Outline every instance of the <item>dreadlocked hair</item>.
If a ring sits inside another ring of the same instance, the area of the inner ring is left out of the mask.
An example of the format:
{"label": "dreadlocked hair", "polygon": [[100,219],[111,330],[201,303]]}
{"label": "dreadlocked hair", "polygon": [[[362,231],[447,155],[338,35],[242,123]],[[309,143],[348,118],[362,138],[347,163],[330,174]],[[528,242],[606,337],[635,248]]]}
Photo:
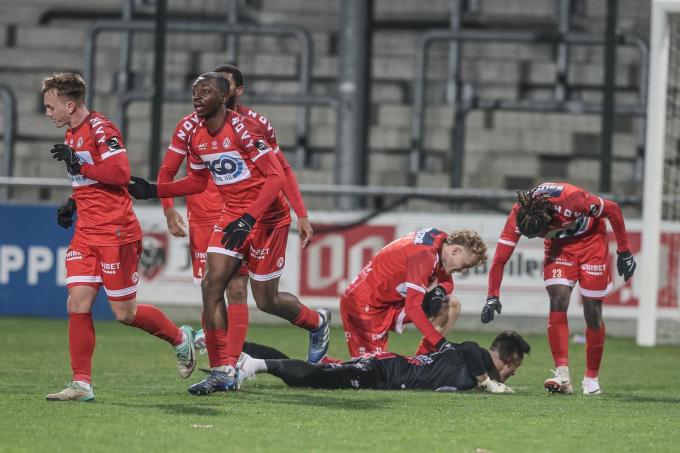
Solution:
{"label": "dreadlocked hair", "polygon": [[516,216],[516,222],[519,232],[523,235],[530,238],[536,237],[543,233],[552,220],[553,212],[554,208],[547,195],[541,194],[536,194],[536,188],[529,191],[519,191],[517,198],[519,209]]}

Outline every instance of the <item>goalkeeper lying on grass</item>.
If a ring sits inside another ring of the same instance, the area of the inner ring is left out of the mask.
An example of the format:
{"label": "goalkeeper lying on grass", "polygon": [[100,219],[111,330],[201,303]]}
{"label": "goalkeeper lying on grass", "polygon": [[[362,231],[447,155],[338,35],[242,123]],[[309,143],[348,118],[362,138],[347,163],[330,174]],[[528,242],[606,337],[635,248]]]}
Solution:
{"label": "goalkeeper lying on grass", "polygon": [[410,357],[387,353],[336,364],[313,365],[301,360],[291,359],[281,352],[269,347],[252,343],[246,343],[239,364],[239,382],[259,373],[268,373],[280,378],[289,386],[325,389],[376,389],[380,390],[415,389],[446,391],[459,391],[477,388],[490,393],[514,393],[504,383],[521,366],[524,355],[530,353],[530,345],[515,331],[504,331],[495,338],[488,350],[471,341],[455,344],[438,352]]}

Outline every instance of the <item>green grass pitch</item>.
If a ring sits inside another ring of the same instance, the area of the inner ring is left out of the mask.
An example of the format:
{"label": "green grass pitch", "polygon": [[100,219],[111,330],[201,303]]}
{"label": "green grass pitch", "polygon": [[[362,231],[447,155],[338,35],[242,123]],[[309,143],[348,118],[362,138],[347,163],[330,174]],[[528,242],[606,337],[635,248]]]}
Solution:
{"label": "green grass pitch", "polygon": [[[164,343],[140,331],[110,322],[97,322],[97,343],[94,365],[95,404],[45,402],[44,394],[60,389],[69,379],[66,321],[2,318],[0,322],[1,366],[0,371],[0,452],[172,452],[340,451],[553,452],[645,452],[680,451],[680,347],[664,346],[648,349],[635,347],[633,340],[607,339],[601,378],[604,395],[589,398],[580,394],[547,396],[541,386],[548,374],[552,359],[544,336],[527,337],[534,350],[509,384],[518,392],[513,395],[491,395],[473,392],[455,394],[420,391],[319,391],[289,388],[271,376],[260,376],[239,392],[205,397],[190,397],[185,388],[203,375],[198,371],[185,382],[176,375],[172,350]],[[248,340],[276,346],[294,357],[304,357],[307,342],[306,333],[291,326],[250,326]],[[392,336],[393,351],[411,354],[419,339],[413,330]],[[571,344],[570,348],[573,379],[579,384],[584,366],[584,345]],[[331,354],[347,357],[341,330],[332,330]],[[475,340],[486,346],[492,335],[459,332],[449,338],[454,341]],[[199,356],[199,366],[207,366],[206,356]]]}

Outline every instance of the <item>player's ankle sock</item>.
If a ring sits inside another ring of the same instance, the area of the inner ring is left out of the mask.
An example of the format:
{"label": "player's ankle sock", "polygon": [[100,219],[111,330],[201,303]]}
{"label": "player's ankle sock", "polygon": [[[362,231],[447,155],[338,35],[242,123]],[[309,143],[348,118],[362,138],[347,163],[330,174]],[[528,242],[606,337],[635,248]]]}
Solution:
{"label": "player's ankle sock", "polygon": [[223,329],[214,329],[204,328],[205,335],[206,347],[208,355],[209,365],[213,368],[223,365],[227,362],[221,359],[225,355],[224,350],[226,349],[227,339],[227,330]]}
{"label": "player's ankle sock", "polygon": [[69,350],[74,381],[83,381],[87,383],[91,383],[91,378],[92,358],[95,346],[95,331],[91,313],[70,313],[68,329],[69,333]]}
{"label": "player's ankle sock", "polygon": [[422,355],[430,353],[436,351],[436,347],[434,346],[424,338],[422,338],[415,355]]}
{"label": "player's ankle sock", "polygon": [[74,380],[74,384],[75,383],[85,388],[86,389],[91,389],[91,384],[89,381],[79,380]]}
{"label": "player's ankle sock", "polygon": [[595,330],[586,327],[586,371],[585,376],[588,378],[597,378],[602,358],[605,339],[605,332],[606,332],[604,323],[602,323],[599,329]]}
{"label": "player's ankle sock", "polygon": [[138,304],[135,317],[129,325],[133,326],[145,331],[150,334],[166,341],[175,346],[181,344],[184,338],[182,331],[155,306],[146,304]]}
{"label": "player's ankle sock", "polygon": [[556,367],[568,365],[568,352],[569,330],[566,312],[550,312],[547,331],[548,340],[554,361]]}
{"label": "player's ankle sock", "polygon": [[301,308],[300,312],[295,319],[292,320],[291,323],[306,330],[311,331],[315,330],[319,327],[321,322],[321,318],[318,312],[310,309],[306,306],[304,304],[300,304]]}
{"label": "player's ankle sock", "polygon": [[227,308],[227,315],[229,326],[227,332],[227,344],[223,358],[230,365],[236,367],[237,362],[240,355],[243,350],[243,345],[247,334],[249,319],[248,306],[245,304],[230,304]]}
{"label": "player's ankle sock", "polygon": [[259,359],[251,358],[249,363],[252,370],[256,373],[266,373],[267,371],[266,359]]}

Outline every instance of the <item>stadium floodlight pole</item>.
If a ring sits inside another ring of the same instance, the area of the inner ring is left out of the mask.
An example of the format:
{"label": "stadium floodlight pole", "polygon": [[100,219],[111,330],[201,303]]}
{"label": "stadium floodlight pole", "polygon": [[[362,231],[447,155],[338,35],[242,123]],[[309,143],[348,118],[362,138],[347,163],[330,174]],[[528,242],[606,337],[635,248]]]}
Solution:
{"label": "stadium floodlight pole", "polygon": [[164,77],[165,51],[167,24],[167,0],[157,0],[157,7],[155,25],[154,54],[153,87],[152,116],[150,148],[150,159],[149,178],[155,180],[160,163],[162,118],[162,112],[164,92]]}
{"label": "stadium floodlight pole", "polygon": [[607,5],[606,27],[604,53],[604,63],[605,67],[603,85],[603,98],[602,103],[601,126],[600,167],[600,177],[599,192],[610,192],[611,186],[613,131],[615,98],[616,54],[617,50],[616,35],[616,28],[618,12],[618,0],[608,0]]}
{"label": "stadium floodlight pole", "polygon": [[680,12],[680,0],[654,0],[652,4],[651,21],[650,72],[648,94],[646,151],[643,186],[643,210],[642,217],[643,223],[640,266],[641,271],[638,275],[638,318],[636,338],[637,344],[641,346],[654,346],[656,342],[656,322],[659,281],[659,259],[661,231],[663,176],[663,163],[665,143],[666,109],[666,95],[669,64],[670,36],[668,14],[672,12]]}

